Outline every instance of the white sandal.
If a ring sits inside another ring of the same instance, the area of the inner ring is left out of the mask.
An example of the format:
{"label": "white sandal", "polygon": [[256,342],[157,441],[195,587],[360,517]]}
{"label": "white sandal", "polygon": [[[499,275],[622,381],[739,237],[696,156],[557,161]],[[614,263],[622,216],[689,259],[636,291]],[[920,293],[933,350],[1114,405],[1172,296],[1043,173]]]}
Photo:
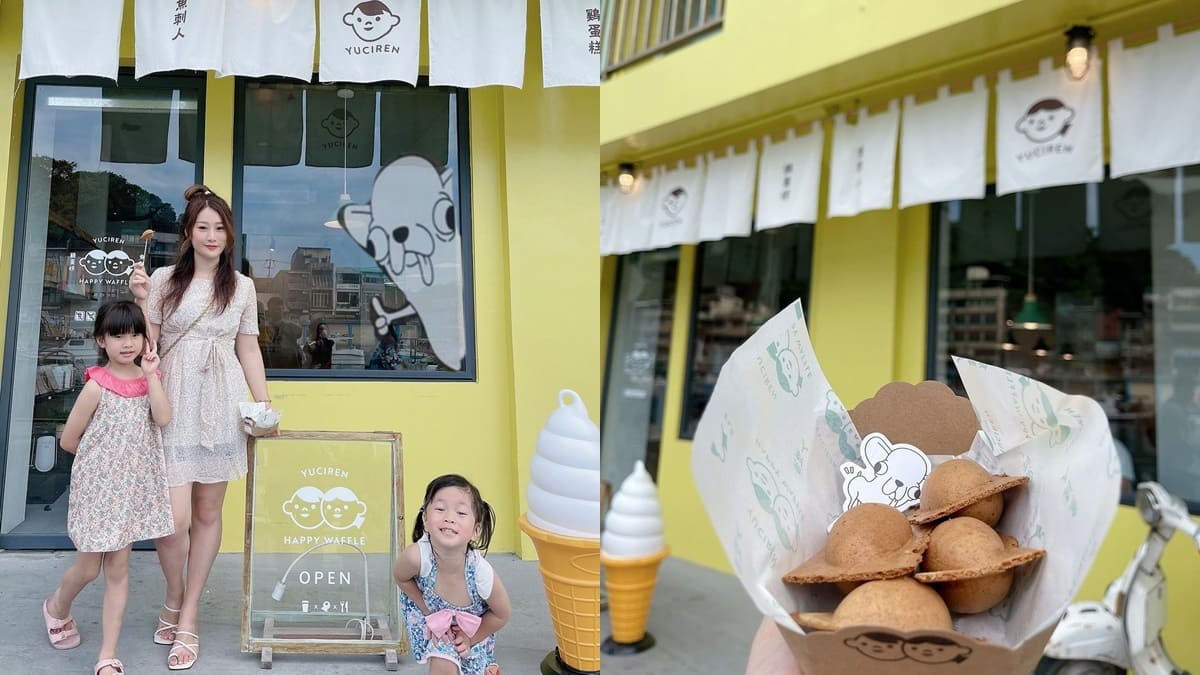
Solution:
{"label": "white sandal", "polygon": [[[167,659],[167,665],[168,669],[173,671],[190,669],[198,659],[199,637],[197,634],[187,631],[177,630],[176,635],[185,635],[190,636],[196,639],[196,644],[189,644],[176,638],[173,643]],[[192,654],[193,659],[186,663],[180,663],[181,659],[180,655],[175,651],[181,647]],[[172,665],[171,661],[173,656],[177,662]]]}
{"label": "white sandal", "polygon": [[[159,634],[165,631],[173,631],[178,627],[178,623],[171,623],[164,620],[161,616],[161,611],[158,620],[159,627],[155,629],[153,636],[153,643],[160,645],[174,645],[174,637],[167,639],[161,639]],[[179,613],[180,610],[171,608],[164,604],[163,609],[169,612]]]}

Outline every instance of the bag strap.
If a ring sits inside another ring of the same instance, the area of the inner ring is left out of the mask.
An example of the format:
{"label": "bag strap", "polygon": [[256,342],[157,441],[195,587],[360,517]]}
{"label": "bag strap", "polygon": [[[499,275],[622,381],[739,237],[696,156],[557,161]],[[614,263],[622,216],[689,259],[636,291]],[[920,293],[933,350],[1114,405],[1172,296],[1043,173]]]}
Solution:
{"label": "bag strap", "polygon": [[209,301],[201,313],[180,333],[178,338],[171,345],[163,347],[159,352],[159,358],[162,359],[172,348],[180,343],[183,339],[211,309],[216,297],[210,297]]}

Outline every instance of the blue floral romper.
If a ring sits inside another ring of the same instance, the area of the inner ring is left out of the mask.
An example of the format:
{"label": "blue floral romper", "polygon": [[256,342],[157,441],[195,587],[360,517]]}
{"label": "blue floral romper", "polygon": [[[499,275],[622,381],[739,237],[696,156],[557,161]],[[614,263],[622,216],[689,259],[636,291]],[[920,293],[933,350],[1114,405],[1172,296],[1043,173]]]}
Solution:
{"label": "blue floral romper", "polygon": [[[415,578],[426,605],[431,613],[446,609],[454,609],[481,617],[488,609],[487,602],[481,594],[481,590],[490,595],[492,572],[491,565],[474,549],[468,552],[465,568],[466,586],[472,602],[468,607],[450,604],[435,593],[435,586],[438,570],[436,557],[433,555],[427,534],[415,544],[421,547],[422,559],[422,573]],[[486,667],[494,661],[495,634],[473,646],[465,660],[460,659],[452,644],[434,641],[426,636],[425,617],[415,603],[405,593],[400,593],[411,648],[417,663],[426,664],[430,657],[446,659],[456,664],[463,675],[482,675]]]}

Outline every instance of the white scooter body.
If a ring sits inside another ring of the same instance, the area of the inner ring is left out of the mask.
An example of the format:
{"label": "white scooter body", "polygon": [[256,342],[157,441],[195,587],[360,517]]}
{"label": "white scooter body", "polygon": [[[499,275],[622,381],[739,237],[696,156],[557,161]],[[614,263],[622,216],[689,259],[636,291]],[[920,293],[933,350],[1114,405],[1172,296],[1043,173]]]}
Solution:
{"label": "white scooter body", "polygon": [[1161,639],[1166,615],[1165,578],[1159,564],[1167,543],[1176,531],[1183,531],[1200,546],[1200,526],[1189,517],[1186,505],[1156,483],[1149,482],[1138,485],[1137,506],[1140,514],[1151,527],[1149,534],[1121,576],[1107,588],[1103,602],[1082,602],[1071,605],[1055,630],[1045,650],[1045,656],[1065,662],[1098,662],[1110,664],[1120,669],[1132,669],[1135,675],[1175,675],[1185,672],[1168,657]]}

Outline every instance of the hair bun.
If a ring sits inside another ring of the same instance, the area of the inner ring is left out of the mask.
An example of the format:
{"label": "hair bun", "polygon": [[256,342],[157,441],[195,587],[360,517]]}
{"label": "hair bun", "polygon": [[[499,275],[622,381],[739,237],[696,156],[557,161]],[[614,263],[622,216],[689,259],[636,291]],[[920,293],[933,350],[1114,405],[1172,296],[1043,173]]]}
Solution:
{"label": "hair bun", "polygon": [[213,195],[212,191],[206,186],[202,184],[195,184],[185,189],[183,195],[185,200],[189,201],[198,196],[205,195]]}

